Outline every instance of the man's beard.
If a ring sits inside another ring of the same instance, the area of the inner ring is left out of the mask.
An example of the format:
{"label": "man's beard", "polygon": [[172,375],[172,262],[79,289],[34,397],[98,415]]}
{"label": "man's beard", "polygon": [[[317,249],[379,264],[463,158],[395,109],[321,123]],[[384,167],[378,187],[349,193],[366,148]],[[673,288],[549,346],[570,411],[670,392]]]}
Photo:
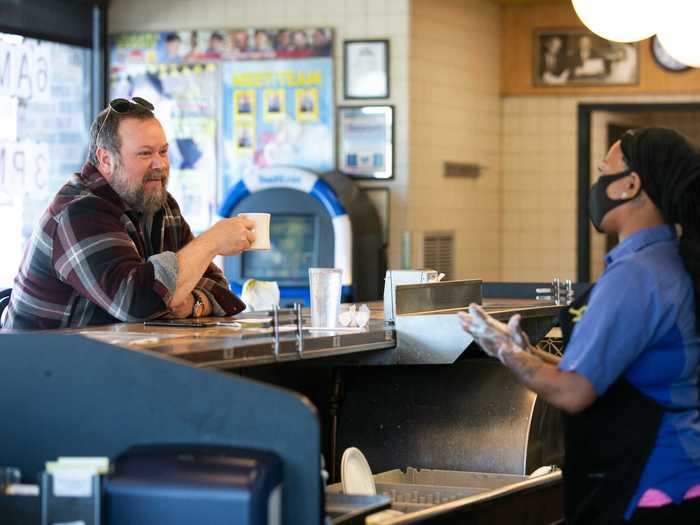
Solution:
{"label": "man's beard", "polygon": [[[111,185],[115,191],[128,206],[136,211],[150,216],[163,207],[167,199],[167,185],[169,178],[169,174],[167,169],[161,170],[151,170],[147,172],[142,181],[137,184],[130,185],[124,174],[121,164],[117,164],[112,180]],[[162,180],[162,188],[156,192],[152,191],[146,192],[144,186],[149,180]]]}

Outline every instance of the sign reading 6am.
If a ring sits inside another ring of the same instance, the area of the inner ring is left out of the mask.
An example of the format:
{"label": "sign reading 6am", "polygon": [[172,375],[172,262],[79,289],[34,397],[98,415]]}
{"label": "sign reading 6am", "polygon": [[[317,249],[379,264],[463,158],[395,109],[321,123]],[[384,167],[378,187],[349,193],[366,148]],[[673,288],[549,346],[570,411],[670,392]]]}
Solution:
{"label": "sign reading 6am", "polygon": [[50,101],[50,49],[49,45],[26,40],[20,43],[14,44],[0,41],[0,95],[15,96],[24,99],[31,99],[35,101]]}

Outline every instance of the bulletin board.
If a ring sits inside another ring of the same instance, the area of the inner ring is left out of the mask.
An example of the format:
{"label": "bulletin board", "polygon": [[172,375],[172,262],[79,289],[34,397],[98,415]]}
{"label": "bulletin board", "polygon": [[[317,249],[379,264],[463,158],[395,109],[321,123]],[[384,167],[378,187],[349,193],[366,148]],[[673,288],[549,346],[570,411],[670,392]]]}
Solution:
{"label": "bulletin board", "polygon": [[110,98],[139,96],[154,104],[156,115],[164,128],[169,142],[170,178],[168,190],[176,199],[192,230],[196,232],[202,231],[211,225],[216,188],[217,155],[216,150],[218,119],[217,107],[220,78],[217,64],[170,64],[154,65],[130,64],[118,69],[113,69],[110,86]]}
{"label": "bulletin board", "polygon": [[[183,213],[196,233],[209,226],[228,191],[249,169],[274,165],[287,165],[319,171],[331,170],[334,166],[335,148],[333,65],[333,32],[328,28],[242,29],[196,30],[116,35],[110,41],[110,98],[140,96],[154,103],[171,145],[171,182],[169,188],[183,208]],[[185,158],[185,165],[178,165],[178,155]]]}

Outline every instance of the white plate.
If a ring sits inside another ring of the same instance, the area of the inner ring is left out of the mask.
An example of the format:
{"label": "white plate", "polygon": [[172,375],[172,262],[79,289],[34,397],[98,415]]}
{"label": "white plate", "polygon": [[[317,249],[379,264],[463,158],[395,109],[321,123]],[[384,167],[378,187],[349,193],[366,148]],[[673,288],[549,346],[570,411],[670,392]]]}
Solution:
{"label": "white plate", "polygon": [[341,461],[341,483],[344,494],[351,495],[376,495],[376,489],[371,470],[365,457],[360,450],[354,447],[350,447],[344,451]]}

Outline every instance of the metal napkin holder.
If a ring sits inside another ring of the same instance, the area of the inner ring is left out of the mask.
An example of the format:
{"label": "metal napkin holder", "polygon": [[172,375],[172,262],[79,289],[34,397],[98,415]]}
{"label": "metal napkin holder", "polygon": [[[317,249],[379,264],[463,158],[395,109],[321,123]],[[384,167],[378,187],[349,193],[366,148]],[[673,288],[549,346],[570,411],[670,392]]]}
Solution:
{"label": "metal napkin holder", "polygon": [[429,269],[414,269],[412,270],[387,270],[384,283],[384,291],[383,296],[385,321],[393,322],[396,315],[395,305],[396,303],[396,287],[402,285],[431,283],[439,281],[439,275],[437,271]]}
{"label": "metal napkin holder", "polygon": [[393,309],[396,313],[396,317],[403,315],[418,315],[453,311],[466,308],[470,303],[482,304],[482,280],[476,279],[465,280],[445,281],[403,285],[396,286]]}

